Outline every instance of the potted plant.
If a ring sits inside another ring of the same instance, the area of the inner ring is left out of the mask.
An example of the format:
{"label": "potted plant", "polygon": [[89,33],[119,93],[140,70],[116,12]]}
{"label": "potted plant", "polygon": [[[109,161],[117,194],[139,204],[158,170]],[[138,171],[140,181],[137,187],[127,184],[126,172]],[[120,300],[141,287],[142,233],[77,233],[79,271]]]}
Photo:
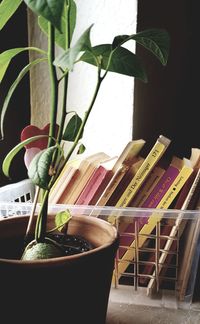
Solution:
{"label": "potted plant", "polygon": [[[92,46],[90,39],[91,24],[82,34],[75,45],[71,46],[71,42],[76,23],[76,4],[74,0],[51,0],[47,2],[39,0],[17,0],[13,5],[13,0],[4,0],[0,3],[1,23],[3,27],[23,1],[38,17],[39,26],[48,37],[48,46],[47,50],[31,47],[10,49],[0,54],[0,71],[1,81],[11,60],[17,55],[24,51],[38,51],[39,57],[24,67],[9,90],[1,110],[1,134],[4,135],[3,127],[5,114],[14,91],[21,80],[37,63],[43,62],[49,66],[49,81],[51,85],[51,105],[48,129],[48,135],[33,136],[24,140],[11,150],[5,158],[2,168],[5,175],[9,176],[10,165],[15,155],[28,144],[43,140],[48,138],[47,147],[34,156],[28,168],[28,175],[40,191],[40,208],[38,214],[34,216],[34,205],[32,217],[11,217],[0,222],[0,280],[2,296],[2,308],[7,314],[7,323],[13,316],[13,311],[9,311],[11,307],[7,300],[11,297],[13,301],[12,306],[15,310],[15,319],[21,319],[24,311],[29,313],[31,318],[40,322],[40,317],[46,322],[60,321],[68,323],[105,323],[106,313],[115,255],[119,242],[116,228],[102,220],[90,217],[76,216],[71,217],[70,213],[66,210],[56,215],[49,215],[48,208],[49,193],[54,183],[65,165],[69,160],[74,152],[81,153],[86,149],[80,142],[88,119],[100,90],[102,82],[110,71],[138,78],[142,81],[147,82],[146,74],[137,56],[122,46],[128,41],[133,40],[151,52],[165,66],[167,62],[169,46],[169,34],[164,30],[152,29],[131,35],[122,35],[116,36],[111,44],[101,44],[97,46]],[[97,80],[94,86],[94,94],[83,118],[75,112],[69,112],[67,105],[68,74],[73,72],[73,66],[79,62],[87,63],[94,66],[97,71]],[[56,238],[65,237],[69,235],[74,237],[81,236],[92,245],[92,249],[85,252],[67,256],[62,245]],[[66,153],[62,147],[63,141],[72,141],[70,148]],[[63,101],[58,107],[58,94],[62,91]],[[57,46],[63,51],[56,58],[55,51]],[[52,239],[49,235],[53,228],[55,234]],[[66,123],[68,113],[72,114],[71,119]],[[62,115],[58,121],[58,110]],[[27,233],[27,226],[32,229]]]}

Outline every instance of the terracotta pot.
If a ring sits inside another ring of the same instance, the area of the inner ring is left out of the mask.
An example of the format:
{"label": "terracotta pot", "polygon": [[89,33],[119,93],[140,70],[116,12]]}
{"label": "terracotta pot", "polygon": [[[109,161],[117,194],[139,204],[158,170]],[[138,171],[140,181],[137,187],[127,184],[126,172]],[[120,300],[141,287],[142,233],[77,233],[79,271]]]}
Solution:
{"label": "terracotta pot", "polygon": [[[14,322],[22,323],[26,313],[30,316],[26,319],[26,323],[50,323],[61,324],[65,323],[74,324],[101,324],[105,323],[110,289],[114,264],[115,255],[119,244],[119,238],[116,229],[104,220],[85,216],[74,216],[70,222],[68,232],[70,234],[80,235],[92,243],[95,249],[76,255],[44,260],[30,261],[22,261],[14,259],[19,251],[26,228],[28,217],[24,216],[12,217],[0,221],[0,293],[1,317],[6,316],[6,323],[10,323],[14,318]],[[54,221],[50,215],[49,220],[50,228],[54,227],[50,224]]]}

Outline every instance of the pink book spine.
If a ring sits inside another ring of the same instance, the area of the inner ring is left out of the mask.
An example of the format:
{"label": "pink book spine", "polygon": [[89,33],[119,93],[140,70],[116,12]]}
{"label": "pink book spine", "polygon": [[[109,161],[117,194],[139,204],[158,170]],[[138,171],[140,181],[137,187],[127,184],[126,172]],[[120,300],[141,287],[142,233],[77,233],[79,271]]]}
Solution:
{"label": "pink book spine", "polygon": [[[153,190],[142,205],[141,207],[144,208],[156,208],[160,201],[163,197],[179,173],[179,169],[172,165],[170,165],[165,172]],[[132,238],[129,236],[125,234],[129,232],[134,232],[134,229],[135,223],[133,219],[133,224],[129,224],[126,229],[124,235],[125,236],[121,236],[120,241],[120,245],[125,246],[129,246],[132,242]],[[139,231],[143,226],[148,221],[148,217],[141,217],[139,220],[139,225],[138,223]],[[121,252],[120,257],[125,253]]]}
{"label": "pink book spine", "polygon": [[179,173],[179,169],[175,167],[172,165],[170,165],[165,172],[153,190],[142,205],[143,208],[156,208],[159,203],[171,185]]}
{"label": "pink book spine", "polygon": [[89,204],[102,182],[105,178],[106,174],[110,171],[108,170],[102,166],[99,166],[94,172],[88,181],[85,187],[79,196],[76,202],[77,205],[83,205],[81,204],[87,205]]}

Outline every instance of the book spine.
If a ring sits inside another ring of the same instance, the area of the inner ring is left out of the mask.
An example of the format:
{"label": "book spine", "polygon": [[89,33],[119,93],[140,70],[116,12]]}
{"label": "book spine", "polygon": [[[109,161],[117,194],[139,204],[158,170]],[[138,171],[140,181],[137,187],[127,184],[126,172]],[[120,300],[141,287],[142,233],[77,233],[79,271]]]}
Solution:
{"label": "book spine", "polygon": [[[191,175],[193,171],[193,168],[191,167],[184,166],[175,180],[166,196],[166,198],[163,202],[161,206],[158,205],[158,208],[168,208],[177,195],[183,187],[184,185]],[[159,259],[159,264],[163,264],[169,254],[173,241],[173,240],[168,239],[166,243],[164,248],[164,252],[161,255]],[[176,220],[176,224],[173,227],[170,233],[170,237],[175,237],[175,234],[176,236],[178,229],[179,224],[180,226],[181,218],[181,214],[180,217]],[[148,288],[148,293],[149,293],[154,289],[155,285],[155,279],[153,278],[149,281]],[[159,273],[162,269],[162,267],[159,267]]]}
{"label": "book spine", "polygon": [[96,205],[101,206],[105,206],[112,194],[115,190],[119,184],[122,179],[125,175],[129,168],[128,166],[124,165],[119,168],[111,179],[110,181],[103,192],[101,196],[98,200],[96,204]]}
{"label": "book spine", "polygon": [[142,205],[143,208],[156,208],[158,204],[161,200],[173,182],[177,176],[179,172],[178,168],[174,167],[175,166],[170,165],[162,177],[153,190]]}
{"label": "book spine", "polygon": [[[145,207],[145,203],[148,198],[144,199],[145,195],[146,197],[149,191],[149,196],[152,192],[152,198],[149,199],[150,203],[154,198],[158,204],[158,199],[161,199],[164,194],[169,187],[169,183],[171,183],[174,179],[176,174],[177,176],[178,172],[179,171],[175,168],[171,169],[172,168],[168,168],[166,172],[165,171],[165,170],[159,167],[154,167],[147,180],[144,184],[144,188],[143,188],[139,191],[139,195],[137,196],[136,197],[135,201],[131,202],[131,206],[151,208],[155,208],[156,204],[149,206],[147,200],[147,204]],[[133,223],[132,223],[127,226],[121,226],[120,228],[120,232],[127,233],[135,232],[134,231],[134,227],[135,225],[133,220]],[[125,234],[125,235],[121,236],[120,240],[120,244],[125,246],[129,246],[131,242],[131,238],[130,236]],[[138,223],[139,229],[142,228],[143,223],[146,218],[142,217]],[[143,204],[141,200],[140,203],[136,204],[137,201],[142,199],[143,197]],[[161,185],[159,181],[160,186],[158,185],[157,184],[160,178],[161,176]],[[121,252],[120,254],[120,258],[122,256]],[[170,170],[172,171],[170,174]]]}
{"label": "book spine", "polygon": [[108,174],[110,170],[108,170],[102,166],[99,166],[97,170],[95,170],[81,193],[75,203],[76,204],[80,205],[83,204],[90,204],[90,202],[95,194],[98,188],[102,182]]}
{"label": "book spine", "polygon": [[63,175],[61,179],[60,177],[60,182],[57,183],[57,189],[55,189],[49,197],[49,202],[52,204],[57,204],[63,192],[62,187],[63,183],[65,185],[65,189],[69,184],[71,180],[73,182],[74,177],[75,179],[75,174],[77,173],[77,169],[72,166],[71,166],[68,171],[68,173],[66,172],[67,173]]}
{"label": "book spine", "polygon": [[[159,203],[156,208],[161,209],[167,209],[180,191],[184,184],[192,173],[193,171],[192,167],[187,166],[183,166],[182,170],[181,170],[176,178],[172,184]],[[146,223],[142,227],[139,232],[138,240],[137,244],[137,248],[141,248],[157,224],[161,220],[163,216],[163,212],[157,213],[153,212],[148,219],[145,215]],[[118,267],[119,273],[123,273],[126,269],[129,262],[123,263],[123,259],[126,260],[132,260],[132,262],[135,258],[135,240],[132,240],[132,243],[129,245],[132,249],[128,249],[124,254],[121,260],[118,264]]]}
{"label": "book spine", "polygon": [[[171,141],[167,138],[161,135],[160,135],[156,142],[145,159],[133,178],[130,182],[117,202],[115,206],[116,208],[121,207],[127,207],[138,191],[140,187],[153,168],[163,155],[169,145]],[[116,221],[116,217],[118,217],[115,212],[108,217],[108,221],[114,225]]]}
{"label": "book spine", "polygon": [[138,140],[130,141],[126,146],[120,155],[113,169],[114,171],[114,172],[122,165],[124,165],[129,166],[135,162],[135,158],[136,158],[143,147],[145,143],[145,140],[141,139],[142,140]]}
{"label": "book spine", "polygon": [[116,207],[126,207],[131,201],[140,187],[147,176],[164,153],[170,142],[169,140],[165,142],[158,139],[153,147],[149,153],[131,181],[116,204]]}
{"label": "book spine", "polygon": [[123,193],[124,189],[125,188],[126,188],[138,170],[142,164],[144,160],[143,158],[139,157],[136,162],[133,163],[133,165],[131,165],[123,178],[120,182],[117,188],[112,194],[107,204],[110,206],[115,206],[117,202]]}
{"label": "book spine", "polygon": [[160,179],[163,175],[165,171],[166,170],[158,166],[155,166],[150,174],[135,197],[131,202],[130,206],[133,207],[141,207],[144,202],[145,202],[147,198],[151,193],[157,184]]}

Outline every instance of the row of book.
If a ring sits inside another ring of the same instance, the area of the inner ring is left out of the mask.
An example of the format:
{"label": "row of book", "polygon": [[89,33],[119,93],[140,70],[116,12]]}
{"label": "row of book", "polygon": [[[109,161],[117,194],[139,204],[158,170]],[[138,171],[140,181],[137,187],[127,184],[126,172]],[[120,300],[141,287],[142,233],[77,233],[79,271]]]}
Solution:
{"label": "row of book", "polygon": [[[102,151],[87,157],[72,160],[67,163],[55,183],[50,193],[50,204],[86,205],[122,207],[138,207],[148,209],[173,209],[181,211],[199,209],[200,204],[199,197],[200,175],[200,148],[191,148],[191,157],[183,157],[173,156],[169,159],[165,159],[167,149],[171,142],[170,138],[160,135],[146,156],[142,156],[142,150],[146,142],[142,139],[130,141],[119,156],[110,157]],[[188,285],[191,285],[191,272],[194,268],[194,257],[197,264],[196,251],[200,228],[198,220],[188,221],[183,220],[183,212],[177,213],[177,217],[170,226],[162,226],[159,230],[159,249],[152,248],[149,237],[154,234],[156,226],[162,221],[162,213],[153,213],[147,216],[128,223],[120,221],[119,228],[121,249],[118,258],[118,275],[125,273],[136,258],[136,250],[144,256],[144,250],[151,251],[142,263],[139,283],[146,286],[150,292],[157,285],[156,281],[163,277],[164,269],[163,264],[171,262],[174,252],[179,253],[178,274],[176,289],[178,290],[180,300],[184,300],[187,294]],[[184,253],[180,254],[177,250],[179,245],[175,237],[186,237],[182,246]],[[108,220],[112,223],[116,223],[116,213],[109,215]],[[193,283],[196,274],[192,273]],[[130,235],[135,232],[137,228],[137,243],[136,234]]]}

